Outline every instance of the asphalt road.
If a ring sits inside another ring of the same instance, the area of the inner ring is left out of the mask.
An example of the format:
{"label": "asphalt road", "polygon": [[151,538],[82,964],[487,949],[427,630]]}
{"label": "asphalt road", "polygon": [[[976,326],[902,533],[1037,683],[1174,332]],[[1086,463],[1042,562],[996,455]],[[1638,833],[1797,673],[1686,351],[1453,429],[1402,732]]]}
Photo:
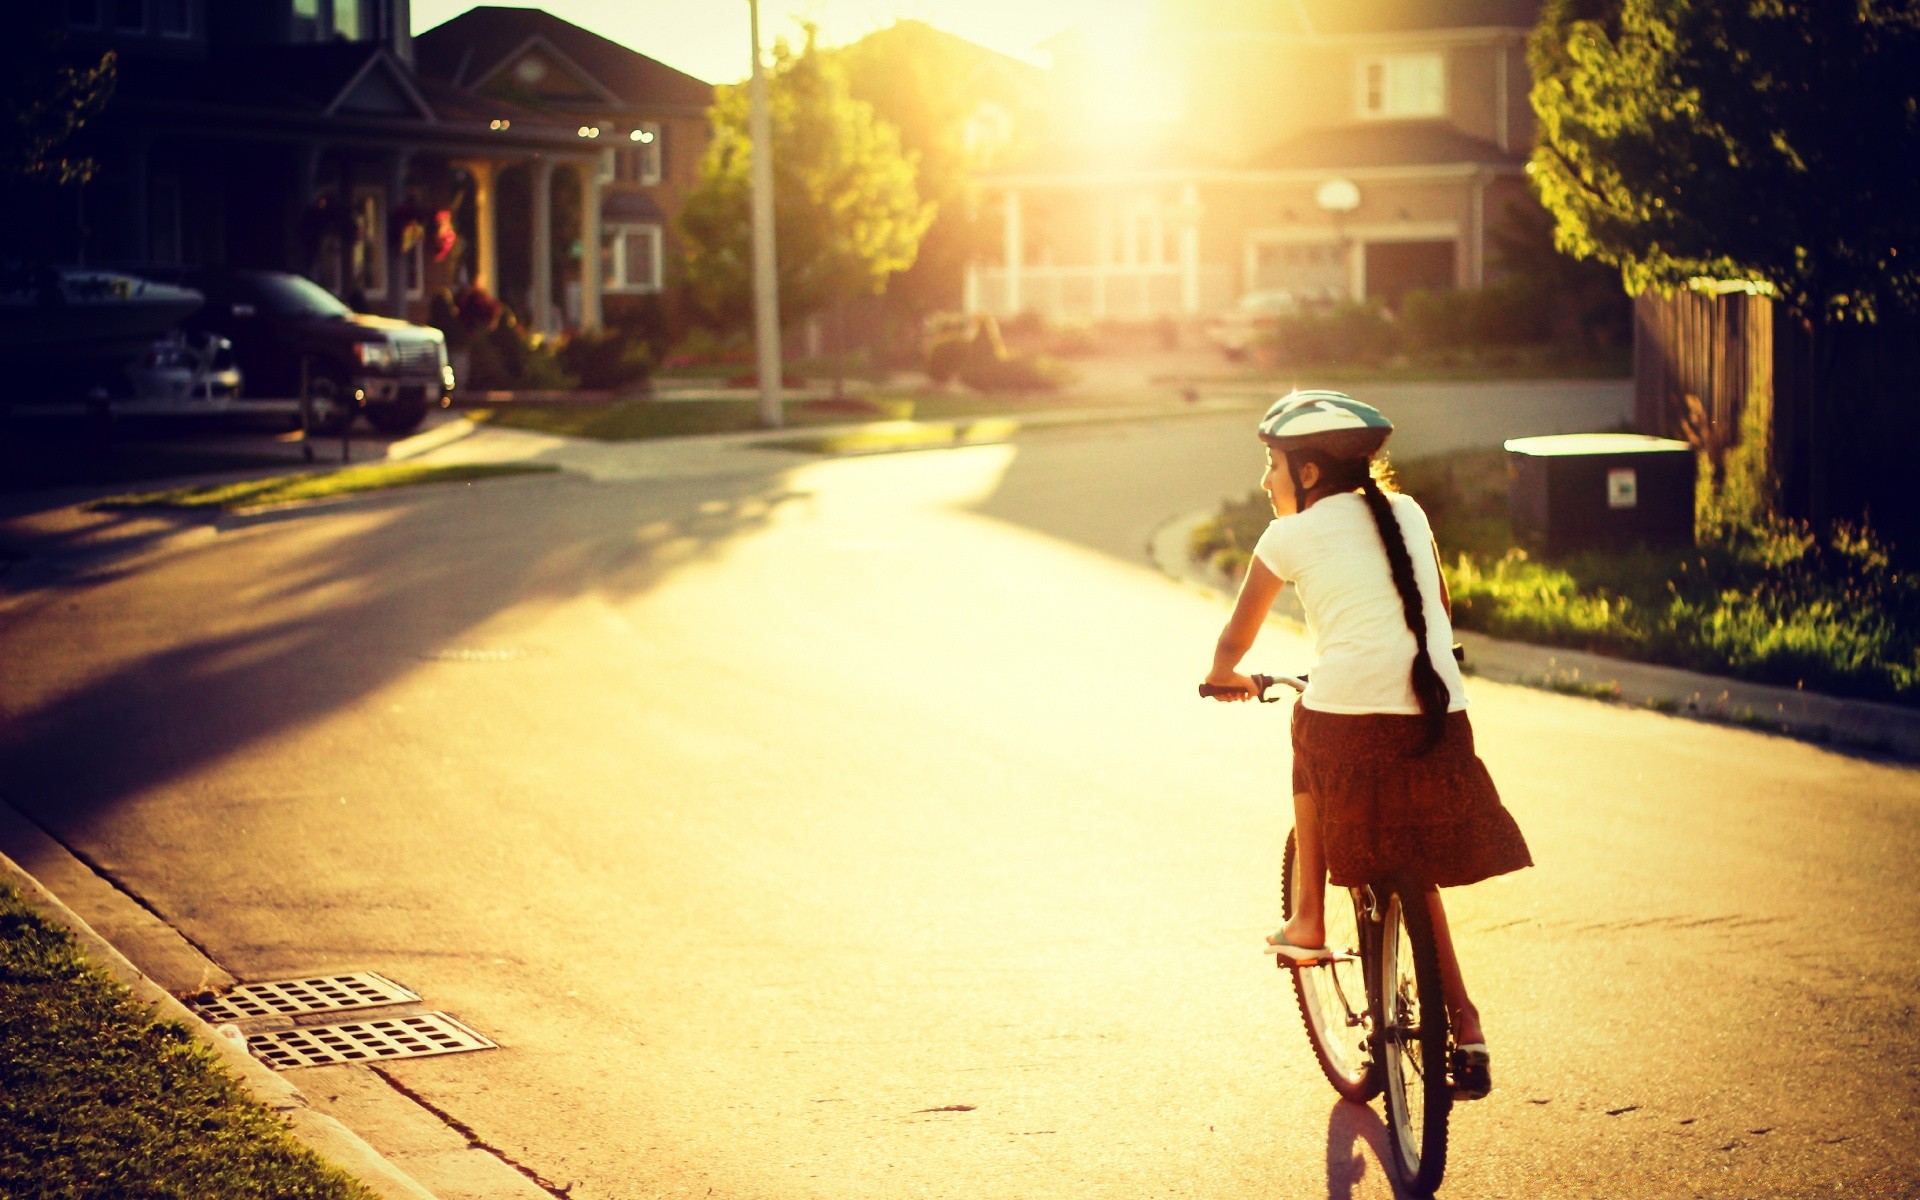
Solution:
{"label": "asphalt road", "polygon": [[[391,1064],[392,1078],[497,1151],[574,1197],[1373,1197],[1389,1195],[1379,1118],[1335,1099],[1313,1066],[1283,976],[1256,949],[1275,921],[1286,773],[1285,707],[1203,705],[1192,696],[1225,609],[1145,567],[1139,552],[1154,522],[1253,484],[1257,456],[1231,421],[1195,420],[1048,432],[1001,446],[797,465],[784,455],[716,478],[595,483],[569,474],[397,493],[246,528],[0,608],[0,793],[121,881],[240,979],[373,968],[499,1040],[502,1050]],[[1778,738],[1481,682],[1472,689],[1482,752],[1531,841],[1538,868],[1450,895],[1466,967],[1494,1043],[1497,1092],[1457,1111],[1448,1195],[1486,1197],[1920,1195],[1920,1055],[1912,1038],[1920,943],[1911,921],[1920,857],[1920,773]],[[1252,661],[1293,666],[1307,650],[1276,629]],[[420,1176],[448,1198],[462,1183]]]}

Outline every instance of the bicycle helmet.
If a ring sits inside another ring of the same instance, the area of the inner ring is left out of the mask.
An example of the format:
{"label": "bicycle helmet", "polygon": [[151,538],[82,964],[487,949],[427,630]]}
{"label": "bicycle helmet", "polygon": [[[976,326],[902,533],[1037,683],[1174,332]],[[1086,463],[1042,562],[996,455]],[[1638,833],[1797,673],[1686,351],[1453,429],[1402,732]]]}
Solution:
{"label": "bicycle helmet", "polygon": [[1336,390],[1296,390],[1280,398],[1268,409],[1258,425],[1260,440],[1281,451],[1312,450],[1335,459],[1368,459],[1383,446],[1394,428],[1391,421],[1377,409]]}

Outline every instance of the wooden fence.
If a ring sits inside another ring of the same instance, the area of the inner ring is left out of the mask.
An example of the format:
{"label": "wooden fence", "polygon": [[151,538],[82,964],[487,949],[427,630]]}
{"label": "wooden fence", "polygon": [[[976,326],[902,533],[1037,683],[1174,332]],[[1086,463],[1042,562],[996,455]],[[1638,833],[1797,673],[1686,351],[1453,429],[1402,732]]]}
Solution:
{"label": "wooden fence", "polygon": [[1668,296],[1645,294],[1636,300],[1634,358],[1636,427],[1642,432],[1686,439],[1718,465],[1742,439],[1743,420],[1753,411],[1753,428],[1765,430],[1781,514],[1822,524],[1836,520],[1867,521],[1911,563],[1920,563],[1920,495],[1911,482],[1920,471],[1920,323],[1902,322],[1863,326],[1811,326],[1766,297],[1738,291],[1687,291]]}

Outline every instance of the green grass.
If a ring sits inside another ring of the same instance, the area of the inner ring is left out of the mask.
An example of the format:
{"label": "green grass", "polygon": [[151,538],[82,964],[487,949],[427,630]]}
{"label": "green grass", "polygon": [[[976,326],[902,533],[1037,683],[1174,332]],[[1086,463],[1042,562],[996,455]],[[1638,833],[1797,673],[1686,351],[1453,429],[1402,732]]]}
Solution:
{"label": "green grass", "polygon": [[13,888],[0,883],[0,1196],[25,1200],[77,1197],[197,1197],[221,1200],[368,1200],[370,1193],[299,1145],[273,1113],[251,1101],[213,1055],[178,1024],[154,1020],[127,990],[84,959],[70,935],[29,908]]}
{"label": "green grass", "polygon": [[249,508],[277,504],[315,501],[347,495],[424,484],[462,482],[493,477],[557,471],[557,467],[544,464],[470,464],[430,465],[400,463],[349,467],[331,471],[297,473],[235,483],[190,485],[155,492],[122,494],[93,501],[87,506],[93,509],[166,508],[188,510]]}
{"label": "green grass", "polygon": [[[1589,552],[1548,561],[1514,545],[1506,514],[1504,455],[1496,449],[1406,463],[1398,470],[1403,488],[1423,503],[1433,520],[1458,627],[1516,640],[1565,647],[1836,695],[1920,705],[1920,580],[1894,567],[1886,547],[1858,530],[1840,527],[1821,535],[1803,526],[1777,520],[1722,525],[1688,551]],[[1224,504],[1218,516],[1194,532],[1192,555],[1230,572],[1240,571],[1269,516],[1263,495]]]}
{"label": "green grass", "polygon": [[883,422],[851,430],[785,439],[763,443],[767,448],[795,450],[821,454],[855,454],[938,448],[1003,440],[1019,430],[1019,422],[1006,418],[984,418],[979,420],[930,422],[920,421]]}
{"label": "green grass", "polygon": [[[556,435],[610,441],[624,441],[752,431],[760,429],[757,399],[665,401],[637,399],[601,406],[560,406],[532,405],[471,410],[469,418],[501,427]],[[794,400],[784,406],[786,427],[840,425],[882,420],[905,420],[915,416],[915,401],[904,397],[878,397],[836,406]]]}

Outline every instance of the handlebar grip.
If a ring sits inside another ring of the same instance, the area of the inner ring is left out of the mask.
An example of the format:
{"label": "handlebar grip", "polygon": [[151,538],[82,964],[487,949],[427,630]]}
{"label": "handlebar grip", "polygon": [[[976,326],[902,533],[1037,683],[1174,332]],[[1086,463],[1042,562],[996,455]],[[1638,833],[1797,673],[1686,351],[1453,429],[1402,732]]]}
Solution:
{"label": "handlebar grip", "polygon": [[1230,688],[1202,683],[1199,687],[1199,695],[1203,698],[1216,698],[1235,695],[1246,695],[1246,688]]}

